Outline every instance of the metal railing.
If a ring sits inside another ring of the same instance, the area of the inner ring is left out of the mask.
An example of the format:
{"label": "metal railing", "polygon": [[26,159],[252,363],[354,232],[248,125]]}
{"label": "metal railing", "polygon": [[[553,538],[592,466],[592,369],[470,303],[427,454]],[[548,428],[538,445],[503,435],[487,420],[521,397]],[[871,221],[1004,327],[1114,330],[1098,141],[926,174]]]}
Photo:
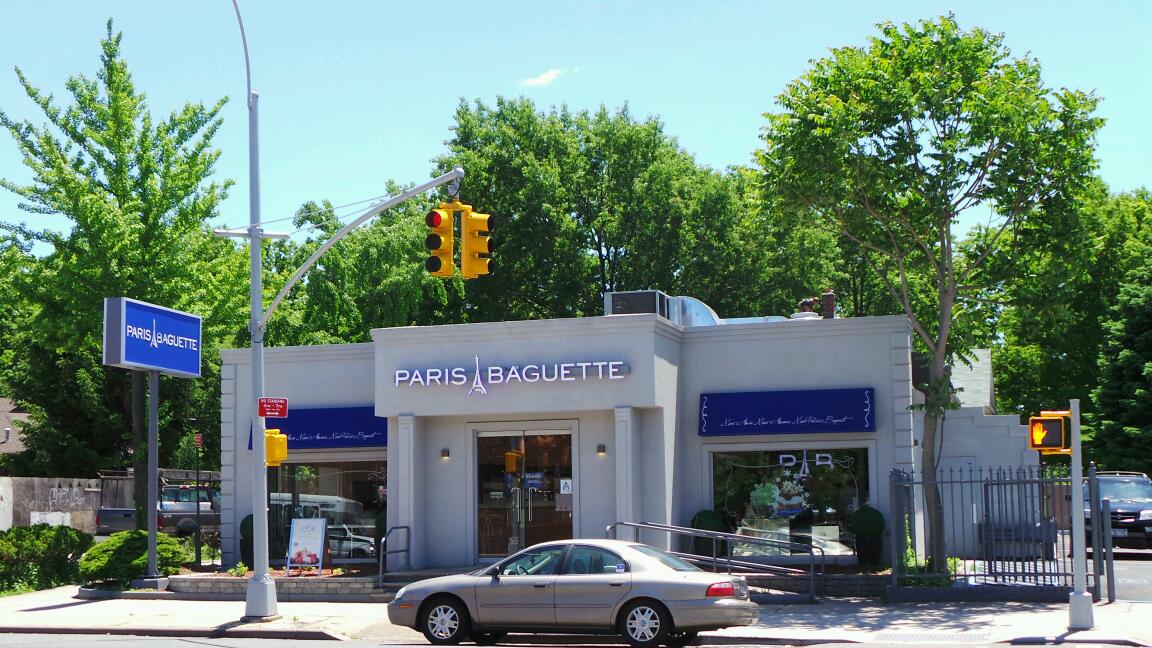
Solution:
{"label": "metal railing", "polygon": [[[892,585],[905,586],[995,585],[1053,589],[1053,594],[1072,588],[1071,537],[1071,515],[1083,515],[1082,511],[1072,511],[1070,498],[1071,478],[1063,471],[1032,465],[1016,467],[948,469],[933,473],[892,472],[892,531],[891,541]],[[940,509],[939,531],[944,532],[939,545],[946,554],[929,561],[927,545],[930,533],[928,515],[917,503],[932,488],[938,494]]]}
{"label": "metal railing", "polygon": [[[410,561],[409,549],[411,532],[410,527],[406,526],[394,526],[389,528],[383,537],[379,540],[378,555],[378,586],[383,586],[384,579],[384,575],[386,571],[387,557],[390,554],[404,554],[404,559],[402,563],[404,570],[410,567],[409,559]],[[393,533],[402,530],[404,533],[404,544],[402,548],[388,550],[388,542]]]}
{"label": "metal railing", "polygon": [[[723,568],[730,574],[735,570],[745,576],[763,575],[772,576],[807,576],[809,587],[808,598],[815,602],[816,574],[823,571],[825,560],[825,551],[813,545],[754,535],[746,535],[652,523],[640,523],[619,521],[605,527],[607,537],[616,539],[618,528],[629,528],[633,530],[632,539],[638,541],[641,530],[653,531],[666,533],[669,538],[669,553],[690,562],[709,565],[712,569]],[[807,555],[808,570],[765,563],[747,559],[757,555],[767,556],[794,555]],[[694,551],[687,552],[674,549],[678,538],[689,539]],[[702,553],[695,551],[698,538],[710,544],[710,552]],[[736,546],[749,553],[743,556],[733,557]],[[757,554],[755,547],[763,549]]]}

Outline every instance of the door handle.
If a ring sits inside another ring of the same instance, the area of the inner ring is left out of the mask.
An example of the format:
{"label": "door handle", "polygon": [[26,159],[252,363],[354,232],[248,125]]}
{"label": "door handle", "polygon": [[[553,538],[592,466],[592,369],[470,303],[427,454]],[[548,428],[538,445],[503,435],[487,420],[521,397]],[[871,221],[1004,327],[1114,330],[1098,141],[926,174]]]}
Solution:
{"label": "door handle", "polygon": [[626,583],[623,581],[613,581],[608,584],[612,587],[621,587]]}
{"label": "door handle", "polygon": [[533,584],[534,588],[540,589],[544,589],[548,587],[548,583],[546,582],[538,582]]}

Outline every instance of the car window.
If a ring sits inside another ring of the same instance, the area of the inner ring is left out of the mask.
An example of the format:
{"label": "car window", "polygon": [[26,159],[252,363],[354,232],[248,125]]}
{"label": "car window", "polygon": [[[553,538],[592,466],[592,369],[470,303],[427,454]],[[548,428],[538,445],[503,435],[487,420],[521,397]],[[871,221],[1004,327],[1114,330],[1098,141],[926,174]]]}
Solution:
{"label": "car window", "polygon": [[688,571],[703,571],[694,565],[668,553],[647,545],[630,545],[633,549],[655,559],[660,564],[672,570],[681,572]]}
{"label": "car window", "polygon": [[570,553],[562,574],[592,574],[615,573],[628,570],[625,561],[614,553],[600,548],[580,545],[574,546]]}
{"label": "car window", "polygon": [[1100,497],[1112,500],[1152,500],[1152,482],[1146,481],[1126,481],[1100,480]]}
{"label": "car window", "polygon": [[501,564],[497,573],[501,575],[549,575],[557,573],[560,561],[565,547],[561,546],[552,546],[524,552]]}

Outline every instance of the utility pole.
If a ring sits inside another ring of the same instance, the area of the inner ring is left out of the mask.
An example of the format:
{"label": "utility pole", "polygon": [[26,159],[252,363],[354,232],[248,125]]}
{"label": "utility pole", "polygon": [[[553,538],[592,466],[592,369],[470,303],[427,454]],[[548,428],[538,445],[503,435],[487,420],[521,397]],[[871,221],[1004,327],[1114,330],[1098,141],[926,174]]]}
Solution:
{"label": "utility pole", "polygon": [[458,192],[464,173],[460,167],[375,205],[343,228],[317,249],[314,253],[290,278],[265,311],[263,307],[262,264],[261,252],[262,242],[266,238],[285,239],[289,234],[266,233],[261,226],[259,173],[258,118],[258,94],[252,90],[249,58],[245,32],[237,1],[233,0],[243,42],[248,89],[249,129],[250,223],[246,231],[230,230],[215,230],[216,235],[232,237],[247,237],[250,250],[250,277],[251,391],[251,448],[253,540],[253,574],[248,583],[244,621],[271,621],[279,618],[275,582],[269,573],[265,420],[258,414],[257,402],[264,394],[264,336],[269,318],[291,289],[327,250],[360,224],[386,210],[438,186],[449,183],[449,191],[454,197]]}

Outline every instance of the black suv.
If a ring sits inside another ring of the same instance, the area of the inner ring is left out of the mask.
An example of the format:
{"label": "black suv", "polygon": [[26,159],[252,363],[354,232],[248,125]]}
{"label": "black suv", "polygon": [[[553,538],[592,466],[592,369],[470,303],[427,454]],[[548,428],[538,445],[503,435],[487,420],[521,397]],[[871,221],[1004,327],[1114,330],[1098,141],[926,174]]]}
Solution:
{"label": "black suv", "polygon": [[[1099,472],[1097,477],[1101,499],[1110,499],[1112,538],[1113,546],[1133,548],[1152,548],[1152,479],[1143,473],[1133,472]],[[1090,529],[1089,510],[1085,508],[1086,529]],[[1087,483],[1085,484],[1085,505],[1089,507]]]}

